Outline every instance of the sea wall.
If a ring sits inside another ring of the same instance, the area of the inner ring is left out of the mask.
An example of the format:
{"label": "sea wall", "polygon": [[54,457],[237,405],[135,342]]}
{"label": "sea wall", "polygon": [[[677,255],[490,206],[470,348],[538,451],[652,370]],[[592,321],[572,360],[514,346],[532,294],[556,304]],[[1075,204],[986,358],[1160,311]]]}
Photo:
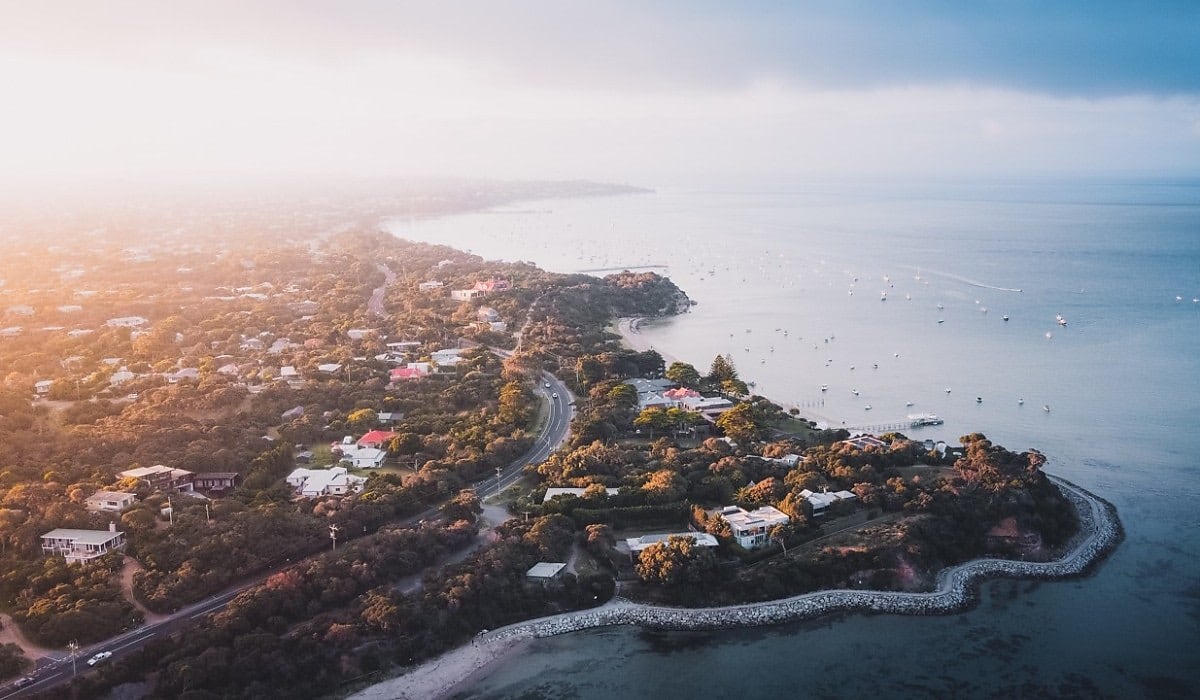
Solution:
{"label": "sea wall", "polygon": [[477,643],[520,637],[543,637],[610,625],[637,625],[650,628],[681,630],[700,630],[767,625],[812,618],[831,613],[850,611],[919,615],[947,614],[963,610],[975,604],[980,582],[989,578],[1058,579],[1080,576],[1105,557],[1123,539],[1123,530],[1114,507],[1106,501],[1063,479],[1050,477],[1077,510],[1080,530],[1069,544],[1065,555],[1052,562],[1029,562],[994,559],[976,559],[940,571],[934,591],[916,593],[855,590],[830,590],[804,594],[781,600],[713,608],[677,608],[645,605],[617,597],[600,607],[518,623],[482,634]]}

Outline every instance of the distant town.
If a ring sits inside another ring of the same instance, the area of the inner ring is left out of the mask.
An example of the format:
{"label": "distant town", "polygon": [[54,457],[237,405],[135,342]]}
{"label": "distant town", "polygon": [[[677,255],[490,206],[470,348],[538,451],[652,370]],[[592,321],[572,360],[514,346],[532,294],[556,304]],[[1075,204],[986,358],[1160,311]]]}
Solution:
{"label": "distant town", "polygon": [[[691,304],[682,290],[655,272],[557,275],[524,263],[487,261],[452,248],[407,242],[380,232],[374,217],[401,206],[389,199],[369,206],[283,217],[272,207],[106,214],[86,224],[70,217],[9,220],[0,230],[7,253],[0,263],[0,441],[0,680],[25,693],[83,697],[290,697],[346,694],[507,624],[624,601],[696,608],[772,600],[825,589],[931,591],[944,568],[984,556],[1038,563],[1060,557],[1081,529],[1077,509],[1042,469],[1046,457],[1035,450],[1013,453],[975,432],[950,443],[825,429],[753,392],[727,355],[698,366],[623,345],[617,319],[682,314]],[[402,208],[412,217],[501,203],[536,193],[467,189],[413,196]],[[603,194],[605,187],[575,182],[539,194]]]}

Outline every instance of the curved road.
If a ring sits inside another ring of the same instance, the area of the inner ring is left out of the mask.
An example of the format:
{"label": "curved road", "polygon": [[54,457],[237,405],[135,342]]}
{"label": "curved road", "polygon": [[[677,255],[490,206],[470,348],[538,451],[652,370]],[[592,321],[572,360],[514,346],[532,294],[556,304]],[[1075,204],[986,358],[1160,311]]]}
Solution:
{"label": "curved road", "polygon": [[[40,667],[28,677],[34,680],[18,689],[14,681],[0,688],[0,700],[19,697],[32,693],[41,693],[70,680],[78,673],[85,673],[91,669],[86,662],[92,655],[103,650],[112,651],[112,657],[100,663],[109,664],[138,650],[150,640],[167,636],[192,626],[208,615],[222,610],[233,598],[287,566],[260,574],[251,581],[183,608],[161,622],[142,626],[90,647],[78,649],[74,665],[68,653],[39,659]],[[529,451],[500,471],[499,477],[491,477],[477,485],[476,490],[480,498],[497,493],[509,487],[521,477],[525,466],[545,460],[567,440],[573,410],[573,397],[566,385],[549,373],[543,372],[541,382],[536,391],[549,405],[548,417]],[[401,521],[409,524],[436,516],[437,507]]]}

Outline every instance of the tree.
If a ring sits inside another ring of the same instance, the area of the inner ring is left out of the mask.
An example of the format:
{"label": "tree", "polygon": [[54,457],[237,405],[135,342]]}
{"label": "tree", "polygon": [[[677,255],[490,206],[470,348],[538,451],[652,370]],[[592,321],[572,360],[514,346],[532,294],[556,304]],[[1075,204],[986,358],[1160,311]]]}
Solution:
{"label": "tree", "polygon": [[480,502],[474,490],[470,489],[464,489],[443,505],[441,509],[442,515],[450,522],[461,520],[474,521],[476,516],[483,512]]}
{"label": "tree", "polygon": [[671,423],[666,411],[658,407],[651,407],[645,409],[634,419],[633,424],[638,427],[648,429],[650,439],[653,439],[655,430],[662,431],[667,429]]}
{"label": "tree", "polygon": [[637,390],[630,384],[620,383],[610,389],[607,396],[612,403],[623,408],[631,408],[637,405],[638,399]]}
{"label": "tree", "polygon": [[666,371],[665,377],[682,386],[693,389],[698,389],[701,381],[701,377],[699,373],[693,365],[687,363],[676,361],[671,364]]}
{"label": "tree", "polygon": [[738,379],[738,375],[731,359],[726,355],[717,355],[712,362],[707,379],[710,383],[716,386],[720,386],[725,381]]}
{"label": "tree", "polygon": [[347,426],[352,430],[359,433],[368,431],[374,428],[378,424],[378,419],[376,411],[370,408],[364,408],[352,412],[347,416],[346,421]]}
{"label": "tree", "polygon": [[758,423],[752,406],[747,403],[741,403],[721,414],[716,420],[716,425],[723,430],[726,435],[743,447],[758,438],[761,428]]}
{"label": "tree", "polygon": [[716,566],[715,557],[708,548],[696,545],[693,537],[673,535],[666,541],[653,544],[642,551],[635,566],[636,573],[642,581],[673,588],[682,584],[697,584],[703,582]]}

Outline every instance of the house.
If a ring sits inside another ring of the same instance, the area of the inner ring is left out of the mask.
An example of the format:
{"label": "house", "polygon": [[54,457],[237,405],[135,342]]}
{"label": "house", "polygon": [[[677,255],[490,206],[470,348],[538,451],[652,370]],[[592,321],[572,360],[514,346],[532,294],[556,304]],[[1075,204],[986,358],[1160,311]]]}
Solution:
{"label": "house", "polygon": [[58,528],[41,536],[41,547],[46,556],[62,555],[69,563],[82,563],[124,547],[126,542],[124,533],[116,531],[115,523],[111,523],[108,531]]}
{"label": "house", "polygon": [[281,419],[287,421],[294,420],[304,416],[305,414],[304,406],[298,405],[281,413]]}
{"label": "house", "polygon": [[425,362],[411,362],[402,367],[397,367],[390,370],[389,375],[389,379],[393,382],[423,378],[429,375],[432,371],[432,364]]}
{"label": "house", "polygon": [[136,378],[136,374],[128,370],[126,367],[122,366],[121,368],[112,374],[109,378],[109,382],[110,386],[115,386]]}
{"label": "house", "polygon": [[336,373],[342,369],[343,365],[339,363],[324,363],[317,365],[317,371],[324,373]]}
{"label": "house", "polygon": [[109,319],[104,324],[109,327],[119,327],[136,328],[144,325],[150,322],[146,318],[138,316],[129,316],[125,317],[120,317]]}
{"label": "house", "polygon": [[316,314],[320,309],[320,305],[316,301],[308,300],[305,300],[294,303],[293,307],[295,311],[303,315],[307,315]]}
{"label": "house", "polygon": [[480,306],[476,312],[476,318],[480,321],[490,323],[500,321],[502,316],[493,308],[489,306]]}
{"label": "house", "polygon": [[169,384],[175,384],[183,380],[198,380],[200,373],[198,368],[182,368],[174,372],[163,373]]}
{"label": "house", "polygon": [[840,501],[849,501],[856,500],[857,496],[851,492],[844,490],[831,493],[827,492],[815,493],[807,489],[803,489],[800,493],[804,500],[806,510],[810,511],[813,518],[823,516],[829,506]]}
{"label": "house", "polygon": [[526,572],[526,580],[546,586],[559,580],[566,567],[566,563],[546,562],[538,562]]}
{"label": "house", "polygon": [[510,290],[512,287],[510,281],[503,279],[489,279],[491,280],[476,282],[473,288],[474,291],[485,293],[504,291]]}
{"label": "house", "polygon": [[379,412],[377,415],[377,422],[381,425],[394,425],[403,420],[405,414],[401,412]]}
{"label": "house", "polygon": [[464,350],[457,348],[447,348],[434,351],[431,355],[431,360],[434,365],[441,367],[455,367],[462,359],[461,354]]}
{"label": "house", "polygon": [[280,366],[279,379],[290,380],[299,378],[299,373],[294,366]]}
{"label": "house", "polygon": [[350,463],[354,468],[363,469],[379,468],[382,467],[387,455],[387,451],[383,449],[364,447],[357,447],[355,448],[343,449],[341,461]]}
{"label": "house", "polygon": [[131,493],[101,490],[88,497],[85,501],[85,507],[90,512],[120,512],[132,505],[136,502],[136,495]]}
{"label": "house", "polygon": [[680,533],[658,534],[650,534],[635,538],[626,538],[626,543],[631,552],[631,556],[635,556],[648,547],[659,542],[665,542],[671,537],[684,537],[692,539],[695,545],[714,548],[719,546],[717,539],[712,534],[696,532],[682,532]]}
{"label": "house", "polygon": [[239,368],[236,363],[227,363],[217,368],[216,372],[223,375],[234,377],[239,376],[240,372]]}
{"label": "house", "polygon": [[368,432],[358,439],[355,443],[359,448],[366,448],[383,449],[396,435],[394,431],[373,430]]}
{"label": "house", "polygon": [[859,450],[865,450],[869,448],[888,449],[888,443],[872,435],[864,434],[843,441],[839,444],[849,445]]}
{"label": "house", "polygon": [[53,380],[42,380],[35,383],[34,386],[36,394],[40,395],[44,395],[48,394],[53,384]]}
{"label": "house", "polygon": [[350,329],[346,331],[347,336],[352,340],[359,340],[378,333],[377,329]]}
{"label": "house", "polygon": [[440,289],[444,287],[443,283],[439,281],[434,281],[432,280],[419,283],[418,288],[419,291],[430,291]]}
{"label": "house", "polygon": [[[586,488],[568,488],[552,487],[547,489],[543,500],[543,504],[557,497],[564,496],[583,497]],[[606,496],[614,496],[618,494],[619,489],[613,488],[605,488]]]}
{"label": "house", "polygon": [[160,491],[172,491],[189,492],[194,490],[193,481],[194,473],[186,470],[169,468],[163,465],[157,465],[150,467],[137,468],[119,472],[118,476],[123,479],[128,478],[138,479],[147,483],[152,489]]}
{"label": "house", "polygon": [[644,410],[651,408],[656,408],[667,409],[676,407],[676,403],[657,392],[638,393],[638,405],[639,409]]}
{"label": "house", "polygon": [[287,483],[297,490],[299,494],[307,498],[313,498],[326,495],[344,495],[356,492],[362,488],[365,478],[352,475],[343,467],[334,467],[327,469],[319,469],[297,468],[285,478]]}
{"label": "house", "polygon": [[787,524],[791,520],[788,516],[775,508],[770,506],[763,506],[752,511],[747,511],[737,506],[727,506],[718,513],[730,526],[734,537],[738,544],[746,549],[755,549],[766,545],[770,539],[770,532],[775,526]]}
{"label": "house", "polygon": [[458,289],[450,291],[451,300],[464,301],[469,301],[479,296],[482,296],[485,292],[473,289]]}
{"label": "house", "polygon": [[207,473],[196,473],[194,479],[194,487],[197,489],[210,492],[223,492],[235,488],[240,480],[240,475],[236,472],[209,472]]}

